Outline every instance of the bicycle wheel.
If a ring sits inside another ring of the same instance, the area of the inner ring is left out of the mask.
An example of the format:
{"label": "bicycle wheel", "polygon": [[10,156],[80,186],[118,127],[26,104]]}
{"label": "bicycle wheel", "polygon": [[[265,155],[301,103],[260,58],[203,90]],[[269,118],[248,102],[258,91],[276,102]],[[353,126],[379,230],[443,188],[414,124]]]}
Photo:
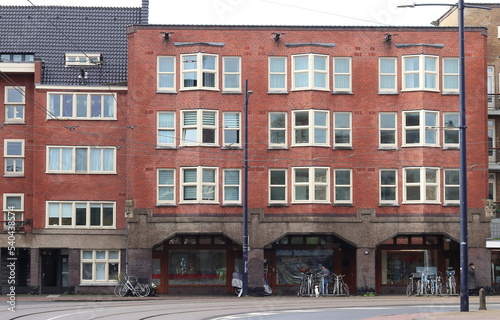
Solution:
{"label": "bicycle wheel", "polygon": [[413,283],[408,283],[406,290],[406,293],[408,297],[412,295],[413,295]]}
{"label": "bicycle wheel", "polygon": [[[119,287],[117,296],[122,297],[124,297],[127,293],[129,290],[128,286],[125,284],[121,285]],[[116,288],[115,289],[116,291]]]}
{"label": "bicycle wheel", "polygon": [[347,285],[347,284],[344,283],[342,286],[344,293],[346,297],[349,297],[350,293],[349,294],[349,289]]}
{"label": "bicycle wheel", "polygon": [[150,286],[149,288],[148,284],[138,284],[136,288],[136,292],[139,297],[145,297],[149,295],[150,291]]}
{"label": "bicycle wheel", "polygon": [[124,285],[118,284],[119,285],[115,286],[114,291],[115,296],[120,297],[119,291],[120,293],[121,287]]}
{"label": "bicycle wheel", "polygon": [[421,280],[418,280],[416,284],[416,294],[417,296],[422,295]]}

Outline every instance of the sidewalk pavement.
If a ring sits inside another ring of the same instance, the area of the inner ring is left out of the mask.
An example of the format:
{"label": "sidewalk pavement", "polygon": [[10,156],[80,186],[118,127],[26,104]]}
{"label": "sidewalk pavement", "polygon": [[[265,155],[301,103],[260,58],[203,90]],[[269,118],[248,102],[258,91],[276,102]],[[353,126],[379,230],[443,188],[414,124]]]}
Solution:
{"label": "sidewalk pavement", "polygon": [[464,319],[479,320],[496,320],[500,319],[500,310],[471,310],[468,312],[439,312],[433,313],[411,314],[404,314],[378,317],[368,318],[364,320],[453,320],[460,320]]}

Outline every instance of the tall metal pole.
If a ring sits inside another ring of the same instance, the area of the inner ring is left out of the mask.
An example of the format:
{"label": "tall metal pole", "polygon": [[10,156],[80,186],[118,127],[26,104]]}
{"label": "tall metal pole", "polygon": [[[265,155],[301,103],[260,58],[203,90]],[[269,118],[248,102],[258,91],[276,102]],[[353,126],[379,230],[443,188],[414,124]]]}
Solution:
{"label": "tall metal pole", "polygon": [[244,165],[244,179],[243,202],[243,224],[242,255],[243,269],[242,280],[243,284],[242,291],[242,296],[248,295],[248,258],[249,248],[248,225],[248,99],[250,93],[248,89],[248,80],[245,80],[244,97]]}
{"label": "tall metal pole", "polygon": [[460,235],[460,311],[465,312],[469,311],[468,271],[468,216],[467,211],[468,207],[467,196],[467,161],[466,157],[467,153],[466,148],[466,110],[465,87],[465,50],[464,27],[464,0],[459,0],[457,5],[458,13],[459,50],[459,104],[460,126],[460,140],[459,144],[460,150]]}

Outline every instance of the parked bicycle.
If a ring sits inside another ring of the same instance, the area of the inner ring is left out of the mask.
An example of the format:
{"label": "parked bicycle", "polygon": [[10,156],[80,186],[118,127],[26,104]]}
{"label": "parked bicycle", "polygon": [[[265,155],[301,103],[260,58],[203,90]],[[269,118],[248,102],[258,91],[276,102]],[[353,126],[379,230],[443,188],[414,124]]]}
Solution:
{"label": "parked bicycle", "polygon": [[297,292],[297,297],[304,296],[312,296],[313,294],[313,276],[312,272],[303,272],[301,273],[302,275],[300,281],[299,288]]}
{"label": "parked bicycle", "polygon": [[415,294],[416,296],[417,292],[417,280],[418,282],[421,278],[421,274],[419,273],[411,273],[409,277],[409,278],[406,291],[407,296],[411,296]]}
{"label": "parked bicycle", "polygon": [[136,296],[141,297],[147,297],[150,293],[150,286],[146,283],[141,283],[134,277],[128,275],[124,275],[123,282],[117,285],[114,290],[114,294],[118,297],[124,297],[129,292]]}
{"label": "parked bicycle", "polygon": [[333,284],[333,295],[338,296],[349,296],[349,289],[347,285],[342,278],[346,275],[341,275],[333,274],[334,279]]}
{"label": "parked bicycle", "polygon": [[445,286],[446,286],[447,295],[456,295],[457,293],[456,289],[455,272],[454,270],[450,270],[446,271],[446,273],[447,279],[446,277],[446,282]]}

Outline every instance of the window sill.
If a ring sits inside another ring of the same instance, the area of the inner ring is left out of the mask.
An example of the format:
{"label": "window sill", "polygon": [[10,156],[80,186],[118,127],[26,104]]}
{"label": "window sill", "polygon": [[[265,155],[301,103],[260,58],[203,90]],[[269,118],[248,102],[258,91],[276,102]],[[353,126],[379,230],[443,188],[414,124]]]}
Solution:
{"label": "window sill", "polygon": [[318,145],[306,143],[302,143],[304,144],[294,144],[290,146],[293,147],[316,147],[329,148],[332,146],[330,145]]}
{"label": "window sill", "polygon": [[159,94],[177,94],[178,92],[174,90],[157,90],[156,93]]}
{"label": "window sill", "polygon": [[378,94],[381,95],[399,95],[399,92],[397,91],[379,91]]}
{"label": "window sill", "polygon": [[182,88],[178,91],[220,91],[219,88],[215,88],[201,87],[189,87],[187,88]]}
{"label": "window sill", "polygon": [[399,203],[379,203],[379,207],[398,207],[400,206]]}
{"label": "window sill", "polygon": [[383,151],[397,151],[400,149],[397,147],[379,147],[378,150]]}
{"label": "window sill", "polygon": [[444,91],[443,90],[442,95],[459,95],[459,92],[458,91],[454,92],[456,91]]}
{"label": "window sill", "polygon": [[461,149],[457,146],[458,147],[443,147],[443,150],[457,150]]}
{"label": "window sill", "polygon": [[23,121],[5,121],[4,124],[7,125],[23,125],[26,123]]}
{"label": "window sill", "polygon": [[241,91],[222,91],[221,94],[226,95],[240,95],[244,93]]}
{"label": "window sill", "polygon": [[333,150],[352,150],[355,149],[351,146],[335,146],[334,145]]}
{"label": "window sill", "polygon": [[24,174],[20,175],[6,174],[4,174],[3,177],[6,178],[24,178],[25,176]]}
{"label": "window sill", "polygon": [[461,205],[458,203],[446,203],[442,205],[444,206],[442,207],[458,207]]}
{"label": "window sill", "polygon": [[268,146],[268,150],[287,150],[290,149],[286,146]]}
{"label": "window sill", "polygon": [[178,148],[175,146],[157,146],[156,149],[159,150],[175,150]]}
{"label": "window sill", "polygon": [[268,91],[267,94],[281,95],[285,95],[290,94],[286,91]]}
{"label": "window sill", "polygon": [[354,207],[354,204],[350,203],[335,203],[334,202],[333,207]]}
{"label": "window sill", "polygon": [[103,282],[87,283],[80,283],[79,286],[84,287],[101,286],[117,286],[118,282],[114,281],[116,282],[109,282],[101,283]]}
{"label": "window sill", "polygon": [[221,207],[242,207],[243,205],[239,203],[225,203],[227,204],[222,204]]}
{"label": "window sill", "polygon": [[441,92],[437,89],[433,89],[415,88],[411,88],[409,89],[402,89],[401,92],[429,92],[438,93]]}
{"label": "window sill", "polygon": [[177,204],[173,203],[158,203],[154,206],[159,207],[177,207]]}
{"label": "window sill", "polygon": [[333,90],[332,95],[352,95],[355,94],[351,91],[334,91]]}
{"label": "window sill", "polygon": [[228,145],[226,146],[222,146],[222,148],[220,149],[225,150],[240,150],[244,149],[240,146],[232,146]]}
{"label": "window sill", "polygon": [[194,201],[186,201],[182,202],[179,202],[179,205],[220,205],[220,203],[218,202],[212,202]]}

